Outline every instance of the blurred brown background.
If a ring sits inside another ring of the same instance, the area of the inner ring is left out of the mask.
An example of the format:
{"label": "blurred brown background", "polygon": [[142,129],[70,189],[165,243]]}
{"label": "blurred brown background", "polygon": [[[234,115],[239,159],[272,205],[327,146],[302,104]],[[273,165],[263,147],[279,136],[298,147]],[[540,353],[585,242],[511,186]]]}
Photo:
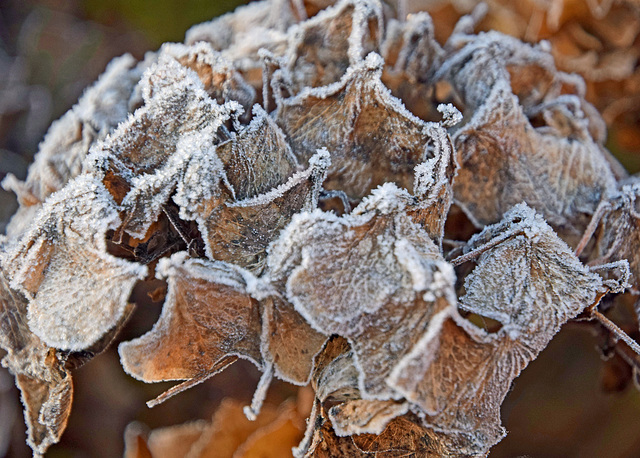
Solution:
{"label": "blurred brown background", "polygon": [[[111,58],[129,52],[140,59],[146,50],[155,50],[164,41],[181,41],[188,27],[229,11],[242,2],[235,0],[86,0],[0,0],[0,181],[8,171],[24,179],[29,163],[50,123],[71,107],[86,86],[97,78]],[[563,330],[517,380],[503,407],[503,421],[510,434],[491,453],[491,457],[640,457],[640,391],[619,381],[628,379],[625,368],[612,361],[604,365],[596,349],[597,339],[574,324]],[[76,393],[69,426],[60,443],[49,450],[48,457],[109,457],[122,455],[124,429],[131,421],[140,421],[153,428],[199,419],[209,419],[223,398],[230,395],[248,403],[260,374],[248,363],[238,363],[223,373],[153,409],[147,409],[144,402],[165,390],[170,384],[145,385],[126,375],[118,364],[117,345],[74,373]],[[0,374],[0,444],[9,443],[7,450],[0,447],[0,456],[31,456],[25,440],[19,396],[11,378],[3,368]],[[126,340],[140,335],[151,327],[159,313],[161,304],[153,304],[137,312],[118,340]],[[0,190],[0,232],[16,206],[14,196]],[[640,162],[640,155],[620,148],[613,141],[609,144],[633,173]],[[279,382],[270,389],[270,398],[277,403],[295,393],[295,388]]]}

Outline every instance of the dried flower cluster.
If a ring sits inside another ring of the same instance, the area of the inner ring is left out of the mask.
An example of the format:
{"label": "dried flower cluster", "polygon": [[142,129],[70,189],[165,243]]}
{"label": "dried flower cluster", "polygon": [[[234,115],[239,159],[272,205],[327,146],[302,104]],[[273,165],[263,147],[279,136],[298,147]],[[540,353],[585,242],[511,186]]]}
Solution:
{"label": "dried flower cluster", "polygon": [[[255,419],[273,377],[314,388],[313,408],[303,440],[293,451],[298,456],[483,456],[505,436],[499,409],[513,380],[542,351],[564,323],[579,316],[607,330],[618,340],[617,349],[638,370],[637,344],[598,311],[600,299],[639,292],[639,180],[627,177],[603,145],[606,127],[595,109],[585,101],[583,79],[558,71],[546,44],[530,45],[496,32],[473,34],[478,14],[462,17],[443,47],[435,40],[432,20],[426,12],[404,16],[397,5],[370,0],[266,0],[191,29],[184,44],[167,44],[138,64],[128,55],[115,60],[75,107],[52,126],[24,183],[10,176],[2,184],[17,193],[21,205],[0,243],[0,345],[8,352],[2,363],[12,371],[22,392],[30,444],[37,455],[59,440],[65,427],[72,401],[71,370],[107,348],[132,312],[130,296],[135,285],[157,278],[168,285],[161,316],[151,331],[118,347],[124,371],[143,381],[185,380],[150,405],[203,381],[244,357],[263,373],[246,416]],[[287,425],[302,421],[292,406],[269,418],[279,419],[278,434],[291,435]],[[206,456],[202,439],[189,456]],[[494,324],[486,330],[477,318]]]}

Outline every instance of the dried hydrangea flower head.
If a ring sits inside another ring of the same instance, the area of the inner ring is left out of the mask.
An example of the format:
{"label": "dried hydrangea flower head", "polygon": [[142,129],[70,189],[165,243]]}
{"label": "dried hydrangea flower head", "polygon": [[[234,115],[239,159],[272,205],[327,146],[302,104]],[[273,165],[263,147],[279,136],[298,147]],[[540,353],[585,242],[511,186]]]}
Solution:
{"label": "dried hydrangea flower head", "polygon": [[[2,363],[12,371],[22,392],[31,447],[39,455],[61,437],[72,404],[71,369],[107,347],[132,313],[131,294],[134,286],[157,280],[168,285],[160,318],[149,332],[119,346],[122,367],[142,382],[183,381],[148,404],[152,406],[219,373],[241,357],[263,372],[253,399],[243,412],[255,421],[273,377],[313,389],[313,407],[305,430],[300,411],[288,405],[265,414],[275,427],[241,426],[245,430],[280,438],[298,437],[295,456],[363,456],[378,452],[427,456],[483,456],[506,435],[499,409],[514,379],[542,351],[564,323],[579,316],[607,329],[628,354],[639,346],[596,309],[603,295],[638,291],[636,183],[622,182],[605,147],[602,119],[586,100],[582,80],[557,70],[547,45],[530,45],[496,32],[473,34],[474,16],[463,17],[444,45],[438,44],[433,22],[427,13],[406,16],[401,3],[370,0],[263,0],[189,30],[185,44],[167,44],[138,64],[126,56],[114,61],[71,111],[52,126],[24,183],[10,176],[2,184],[18,194],[20,206],[0,244],[0,345],[8,352]],[[241,405],[224,404],[212,423],[145,436],[133,427],[126,432],[129,456],[145,456],[161,441],[177,441],[190,434],[190,456],[206,456],[224,436],[221,418],[237,418]],[[474,324],[473,316],[496,321],[497,329],[487,330]],[[450,234],[473,234],[459,241],[450,241]],[[253,450],[250,440],[237,450]]]}

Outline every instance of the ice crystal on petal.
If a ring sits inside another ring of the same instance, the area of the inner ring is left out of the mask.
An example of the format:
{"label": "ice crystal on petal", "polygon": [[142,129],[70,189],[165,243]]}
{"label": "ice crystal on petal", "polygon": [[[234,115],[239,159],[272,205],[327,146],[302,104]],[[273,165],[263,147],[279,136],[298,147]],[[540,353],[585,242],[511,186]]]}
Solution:
{"label": "ice crystal on petal", "polygon": [[[287,296],[299,312],[314,328],[328,335],[337,334],[348,339],[354,348],[361,376],[360,383],[363,396],[394,397],[394,393],[385,385],[384,380],[391,368],[391,364],[409,350],[435,312],[449,306],[455,299],[452,288],[454,279],[452,268],[442,258],[438,249],[426,232],[416,225],[406,213],[406,203],[410,198],[409,194],[388,183],[377,190],[349,215],[339,218],[334,215],[317,211],[310,213],[297,215],[270,250],[270,275],[277,277],[287,275]],[[441,283],[433,280],[439,276],[445,280]]]}
{"label": "ice crystal on petal", "polygon": [[[613,188],[615,181],[598,139],[594,139],[589,128],[589,123],[580,107],[585,104],[578,96],[558,96],[549,88],[540,89],[528,95],[512,83],[521,83],[524,89],[531,86],[510,77],[505,67],[539,59],[540,50],[495,33],[489,33],[477,37],[448,59],[441,72],[453,81],[455,87],[463,97],[469,117],[467,123],[454,133],[460,168],[454,187],[455,198],[478,226],[497,222],[505,211],[523,200],[541,213],[566,241],[576,244],[601,198]],[[534,127],[531,117],[543,120],[545,125]],[[561,76],[552,80],[559,92],[562,81]],[[539,93],[547,95],[541,99]]]}
{"label": "ice crystal on petal", "polygon": [[60,189],[69,181],[81,173],[83,169],[83,162],[91,146],[108,135],[133,110],[134,90],[147,63],[135,64],[135,60],[129,55],[125,55],[112,61],[97,82],[87,90],[74,107],[52,125],[40,146],[34,162],[30,167],[25,183],[19,181],[10,173],[2,183],[3,187],[16,193],[21,207],[7,229],[8,236],[17,236],[26,229],[36,210],[50,194]]}
{"label": "ice crystal on petal", "polygon": [[215,374],[225,367],[226,357],[235,355],[249,360],[258,366],[262,366],[260,347],[261,320],[258,302],[248,294],[242,274],[233,266],[222,262],[188,258],[184,251],[160,261],[156,274],[161,278],[166,278],[169,286],[162,314],[152,330],[137,339],[121,344],[120,349],[121,361],[126,371],[137,378],[149,382],[168,380],[186,380]]}
{"label": "ice crystal on petal", "polygon": [[7,253],[4,264],[11,273],[11,286],[20,289],[29,299],[28,316],[29,328],[48,345],[61,349],[82,350],[93,344],[118,323],[125,311],[130,293],[137,280],[146,277],[146,268],[107,254],[105,244],[106,232],[120,224],[117,208],[102,183],[86,173],[78,177],[48,199],[28,232]]}
{"label": "ice crystal on petal", "polygon": [[340,82],[327,86],[303,90],[296,97],[286,98],[276,94],[277,108],[276,119],[288,138],[295,153],[305,162],[320,147],[325,147],[332,153],[332,163],[327,180],[324,184],[325,189],[344,191],[350,199],[358,201],[377,186],[391,180],[406,189],[412,189],[413,168],[429,157],[426,148],[429,138],[425,123],[407,111],[398,99],[394,98],[380,80],[383,62],[379,55],[371,53],[365,60],[349,68]]}

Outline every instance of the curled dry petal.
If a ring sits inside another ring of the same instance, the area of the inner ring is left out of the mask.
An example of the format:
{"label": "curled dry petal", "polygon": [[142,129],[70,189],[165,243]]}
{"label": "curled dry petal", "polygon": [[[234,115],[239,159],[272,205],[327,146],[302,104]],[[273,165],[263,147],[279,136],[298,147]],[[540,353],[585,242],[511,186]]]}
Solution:
{"label": "curled dry petal", "polygon": [[441,65],[444,58],[444,51],[435,39],[433,21],[428,14],[422,12],[410,15],[405,21],[390,19],[381,50],[381,54],[385,61],[385,66],[382,76],[382,81],[391,91],[394,96],[402,100],[410,112],[423,119],[437,119],[439,115],[435,110],[434,104],[424,102],[435,97],[435,74]]}
{"label": "curled dry petal", "polygon": [[200,216],[200,228],[205,241],[206,253],[212,259],[233,262],[256,273],[261,273],[265,261],[267,247],[278,235],[296,213],[316,207],[321,184],[329,166],[329,153],[325,150],[320,150],[310,159],[308,168],[291,176],[286,182],[264,193],[242,200],[223,204],[215,208],[207,215]]}
{"label": "curled dry petal", "polygon": [[123,121],[136,104],[135,88],[147,63],[136,64],[132,56],[125,55],[113,60],[95,84],[87,89],[76,105],[52,125],[41,144],[27,175],[25,182],[19,182],[15,176],[8,174],[2,184],[5,189],[15,191],[21,207],[7,229],[7,236],[17,236],[24,232],[41,205],[50,194],[61,189],[66,183],[81,173],[83,169],[83,162],[91,146],[114,130],[119,122]]}
{"label": "curled dry petal", "polygon": [[20,390],[25,408],[25,419],[27,426],[27,442],[36,454],[43,454],[50,445],[58,442],[66,426],[71,409],[73,390],[70,373],[65,369],[64,362],[60,360],[54,349],[50,348],[30,331],[27,321],[27,299],[21,294],[10,287],[3,271],[0,272],[0,347],[7,352],[2,361],[2,365],[8,368],[16,379],[16,384]]}
{"label": "curled dry petal", "polygon": [[126,371],[137,378],[148,382],[168,380],[186,380],[218,372],[226,356],[233,355],[248,359],[258,366],[262,366],[260,343],[261,322],[258,302],[246,293],[246,284],[243,276],[234,266],[219,262],[187,258],[186,253],[182,252],[160,261],[157,270],[158,276],[167,280],[168,290],[161,316],[153,329],[143,336],[120,345],[121,362]]}
{"label": "curled dry petal", "polygon": [[287,71],[292,86],[287,88],[293,95],[306,87],[319,87],[338,82],[350,66],[356,65],[370,52],[378,51],[383,31],[383,25],[381,5],[377,0],[344,0],[318,13],[315,17],[296,26],[288,32],[289,38],[287,54],[284,58]]}
{"label": "curled dry petal", "polygon": [[146,267],[112,256],[106,252],[105,240],[107,231],[116,227],[120,224],[117,208],[110,195],[101,183],[90,175],[81,175],[48,199],[31,228],[6,254],[3,264],[11,273],[11,286],[22,291],[29,298],[28,315],[29,329],[48,345],[56,348],[70,350],[85,350],[95,343],[118,323],[124,315],[130,293],[136,282],[146,276]]}
{"label": "curled dry petal", "polygon": [[638,209],[640,190],[640,180],[635,176],[620,184],[619,189],[603,202],[600,209],[601,215],[594,215],[595,218],[601,217],[597,233],[595,249],[591,256],[599,263],[605,263],[623,260],[628,260],[631,271],[630,281],[636,293],[640,290],[640,257],[638,253],[638,247],[640,243],[640,213]]}
{"label": "curled dry petal", "polygon": [[279,378],[300,385],[308,384],[314,365],[314,357],[320,352],[328,337],[312,328],[287,300],[278,295],[271,295],[260,301],[263,309],[262,352],[264,359],[272,363],[275,367],[275,375]]}
{"label": "curled dry petal", "polygon": [[[523,201],[539,211],[568,243],[576,244],[601,198],[614,188],[615,180],[601,146],[592,136],[578,96],[559,96],[554,99],[545,99],[527,111],[513,91],[511,81],[505,68],[506,62],[523,60],[522,54],[532,52],[528,46],[518,42],[515,51],[513,41],[494,32],[479,36],[448,60],[441,71],[447,74],[463,97],[469,116],[467,123],[454,134],[460,168],[454,187],[455,199],[478,227],[499,221],[503,214],[514,205]],[[530,118],[534,114],[544,125],[536,128]]]}
{"label": "curled dry petal", "polygon": [[[146,72],[142,87],[145,104],[93,151],[90,158],[92,169],[102,175],[104,183],[116,200],[125,210],[124,224],[121,230],[135,237],[143,238],[150,226],[156,219],[190,163],[207,156],[202,162],[206,165],[213,160],[210,151],[217,140],[218,132],[231,117],[241,109],[237,101],[220,105],[209,97],[196,73],[182,66],[172,57],[163,54],[157,63]],[[214,180],[210,194],[215,194],[218,180]]]}
{"label": "curled dry petal", "polygon": [[349,198],[357,202],[378,185],[391,181],[406,189],[413,189],[413,168],[430,157],[426,149],[429,138],[425,123],[407,111],[380,81],[383,61],[377,54],[370,54],[359,64],[350,68],[339,82],[329,86],[306,90],[291,98],[275,97],[278,104],[276,120],[287,136],[294,152],[305,162],[317,149],[324,146],[332,153],[332,164],[324,185],[325,189],[344,191]]}
{"label": "curled dry petal", "polygon": [[378,189],[350,214],[340,218],[328,213],[317,212],[297,215],[271,250],[270,275],[287,277],[287,296],[301,315],[317,330],[327,335],[336,334],[348,339],[353,346],[360,375],[360,387],[363,397],[374,396],[379,400],[396,396],[384,383],[394,363],[407,352],[427,328],[432,315],[456,302],[453,290],[454,277],[452,267],[443,260],[438,249],[426,232],[416,225],[405,212],[410,195],[389,182]]}
{"label": "curled dry petal", "polygon": [[408,356],[400,362],[391,375],[389,383],[428,414],[424,421],[435,430],[455,434],[460,453],[485,453],[506,434],[500,423],[500,406],[513,380],[548,343],[564,323],[594,303],[602,285],[602,279],[581,264],[572,251],[534,211],[522,204],[508,212],[499,224],[488,227],[469,242],[471,252],[480,253],[477,267],[465,279],[466,294],[461,298],[461,308],[497,320],[503,325],[495,334],[487,334],[454,314],[438,316],[441,326],[438,333],[425,334]]}

